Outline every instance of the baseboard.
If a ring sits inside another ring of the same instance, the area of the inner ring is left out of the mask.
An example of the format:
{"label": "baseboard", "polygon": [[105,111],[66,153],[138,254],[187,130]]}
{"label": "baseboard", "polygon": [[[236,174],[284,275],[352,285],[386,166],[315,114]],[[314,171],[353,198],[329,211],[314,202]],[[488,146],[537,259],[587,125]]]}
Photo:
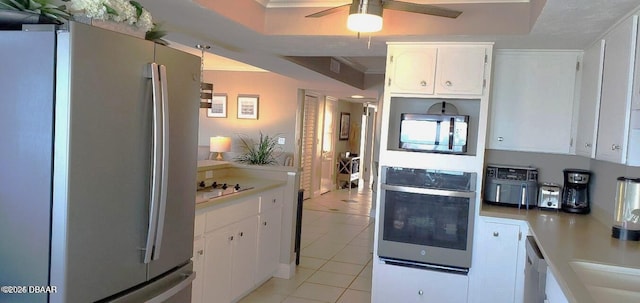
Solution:
{"label": "baseboard", "polygon": [[296,264],[295,266],[295,261],[290,264],[286,264],[280,263],[276,272],[274,275],[274,277],[286,279],[291,279],[295,274]]}

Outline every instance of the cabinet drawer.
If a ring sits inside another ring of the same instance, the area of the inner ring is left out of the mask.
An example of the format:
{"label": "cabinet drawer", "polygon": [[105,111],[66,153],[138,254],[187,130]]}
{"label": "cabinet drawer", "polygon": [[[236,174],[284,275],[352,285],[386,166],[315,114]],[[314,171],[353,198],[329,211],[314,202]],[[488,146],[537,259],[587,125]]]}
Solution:
{"label": "cabinet drawer", "polygon": [[467,302],[468,286],[468,277],[464,275],[404,267],[384,264],[374,263],[373,275],[372,302],[377,303],[398,302],[398,298],[402,298],[402,302],[407,303],[426,303],[430,302],[447,303],[452,303]]}
{"label": "cabinet drawer", "polygon": [[210,211],[206,215],[206,221],[205,232],[209,232],[232,223],[239,221],[244,218],[257,215],[258,213],[259,201],[259,197],[252,197],[224,207]]}
{"label": "cabinet drawer", "polygon": [[260,213],[282,206],[283,202],[283,192],[281,188],[277,188],[279,189],[272,190],[264,193],[260,198],[260,204],[259,211]]}

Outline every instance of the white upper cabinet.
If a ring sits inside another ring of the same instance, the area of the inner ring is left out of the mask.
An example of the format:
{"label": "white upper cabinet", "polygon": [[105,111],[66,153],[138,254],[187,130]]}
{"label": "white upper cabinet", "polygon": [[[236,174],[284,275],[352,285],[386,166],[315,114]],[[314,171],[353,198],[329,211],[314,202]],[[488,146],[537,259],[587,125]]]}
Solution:
{"label": "white upper cabinet", "polygon": [[633,80],[635,58],[636,54],[638,17],[633,15],[604,36],[605,43],[604,68],[602,82],[602,91],[596,151],[596,159],[625,164],[627,160],[627,154],[629,146],[629,141]]}
{"label": "white upper cabinet", "polygon": [[392,93],[430,95],[483,95],[485,82],[485,70],[488,53],[488,46],[482,45],[389,45],[387,76],[387,89]]}
{"label": "white upper cabinet", "polygon": [[576,133],[576,154],[587,157],[595,158],[598,123],[599,111],[600,107],[603,69],[605,42],[604,40],[600,40],[584,51],[583,59],[582,76],[580,96],[578,122]]}
{"label": "white upper cabinet", "polygon": [[491,149],[568,154],[572,151],[572,124],[577,71],[582,53],[581,51],[539,51],[503,50],[495,53],[493,89],[490,106],[490,117],[486,148]]}
{"label": "white upper cabinet", "polygon": [[409,93],[434,94],[435,68],[437,52],[437,48],[433,47],[390,47],[391,54],[389,57],[390,68],[387,83],[390,90],[399,93]]}
{"label": "white upper cabinet", "polygon": [[446,47],[439,47],[438,52],[436,70],[436,81],[435,90],[437,94],[474,95],[482,95],[485,83],[484,79],[486,59],[486,49],[483,47],[448,46]]}

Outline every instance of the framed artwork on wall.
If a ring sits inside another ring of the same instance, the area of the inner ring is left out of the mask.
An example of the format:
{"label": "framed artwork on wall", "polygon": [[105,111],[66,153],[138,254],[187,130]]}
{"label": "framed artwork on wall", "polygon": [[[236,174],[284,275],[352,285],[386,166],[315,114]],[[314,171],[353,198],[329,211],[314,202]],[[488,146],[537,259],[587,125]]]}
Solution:
{"label": "framed artwork on wall", "polygon": [[214,94],[214,95],[210,102],[211,102],[211,108],[207,109],[207,117],[222,118],[226,118],[227,116],[227,95],[225,94]]}
{"label": "framed artwork on wall", "polygon": [[238,95],[238,104],[237,119],[258,119],[259,101],[259,96],[255,95]]}
{"label": "framed artwork on wall", "polygon": [[339,139],[340,140],[347,140],[349,139],[350,127],[350,113],[342,112],[341,111],[340,118]]}

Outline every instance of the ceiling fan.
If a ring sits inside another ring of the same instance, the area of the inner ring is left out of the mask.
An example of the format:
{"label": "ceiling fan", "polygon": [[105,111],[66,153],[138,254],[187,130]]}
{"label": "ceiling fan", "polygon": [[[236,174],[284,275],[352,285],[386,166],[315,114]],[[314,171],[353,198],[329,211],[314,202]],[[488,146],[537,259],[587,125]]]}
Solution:
{"label": "ceiling fan", "polygon": [[347,4],[331,8],[311,14],[304,17],[315,18],[322,17],[327,15],[345,10],[349,7],[349,15],[347,25],[350,30],[361,32],[376,32],[382,29],[382,13],[383,9],[388,9],[429,15],[450,18],[456,18],[463,12],[431,5],[389,0],[353,0],[351,4]]}

